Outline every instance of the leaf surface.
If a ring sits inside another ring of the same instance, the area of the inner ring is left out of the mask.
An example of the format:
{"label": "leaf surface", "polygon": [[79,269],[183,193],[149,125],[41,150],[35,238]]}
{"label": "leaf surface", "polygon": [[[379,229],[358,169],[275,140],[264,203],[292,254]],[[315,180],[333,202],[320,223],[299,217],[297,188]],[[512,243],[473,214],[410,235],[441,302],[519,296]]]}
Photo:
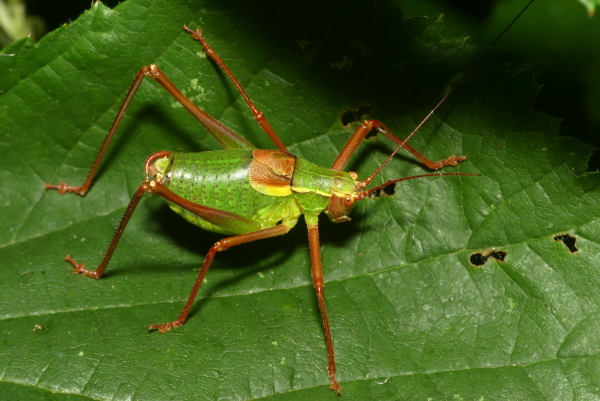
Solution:
{"label": "leaf surface", "polygon": [[[184,93],[212,115],[262,148],[273,148],[230,83],[181,26],[200,27],[294,154],[324,166],[330,165],[358,123],[342,126],[342,113],[359,109],[355,119],[379,118],[401,137],[411,131],[440,96],[453,74],[471,64],[475,50],[467,40],[443,38],[439,19],[415,18],[402,21],[397,7],[322,4],[318,2],[288,10],[278,4],[256,11],[249,5],[233,9],[229,2],[128,0],[112,11],[98,2],[75,22],[48,35],[37,46],[27,39],[14,44],[0,56],[0,120],[3,226],[0,236],[0,392],[22,400],[218,400],[321,400],[335,397],[328,389],[326,348],[311,280],[306,235],[302,220],[289,235],[218,254],[186,325],[165,334],[149,333],[145,327],[175,319],[185,302],[206,251],[220,237],[188,225],[157,198],[146,195],[131,220],[105,277],[99,281],[73,275],[63,257],[69,253],[89,267],[98,264],[130,197],[143,179],[144,158],[158,150],[203,151],[219,148],[198,123],[154,82],[143,82],[90,192],[84,198],[43,190],[45,182],[81,183],[134,76],[142,65],[157,64]],[[537,94],[536,67],[519,58],[505,55],[491,57],[410,143],[435,161],[456,153],[470,158],[451,172],[479,173],[482,177],[442,177],[398,183],[394,195],[359,202],[349,223],[334,225],[322,218],[321,234],[327,303],[345,400],[448,399],[562,400],[598,397],[600,311],[599,276],[598,175],[583,175],[592,149],[572,139],[557,136],[558,121],[530,110]],[[365,142],[348,166],[365,178],[394,147],[381,138]],[[383,171],[377,182],[428,172],[410,155],[400,155]],[[472,254],[489,255],[490,249],[507,253],[503,262],[488,258],[485,264],[473,266]],[[576,238],[577,253],[553,236],[558,234]],[[374,29],[356,31],[358,17],[378,23]]]}

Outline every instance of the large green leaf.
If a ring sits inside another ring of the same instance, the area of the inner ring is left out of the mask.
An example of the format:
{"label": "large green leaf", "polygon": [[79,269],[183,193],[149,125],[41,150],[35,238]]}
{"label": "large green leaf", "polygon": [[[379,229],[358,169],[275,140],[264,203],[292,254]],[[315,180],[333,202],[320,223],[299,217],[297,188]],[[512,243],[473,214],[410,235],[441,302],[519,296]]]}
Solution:
{"label": "large green leaf", "polygon": [[[36,45],[27,39],[12,45],[0,58],[0,121],[3,223],[0,235],[0,373],[0,392],[11,399],[100,400],[315,400],[332,399],[326,372],[327,354],[311,280],[305,230],[301,223],[288,236],[234,249],[218,256],[187,324],[164,335],[147,332],[146,326],[174,319],[182,307],[207,249],[220,237],[185,224],[156,197],[144,198],[129,225],[104,279],[96,281],[73,275],[63,257],[68,253],[90,266],[98,263],[127,202],[142,179],[145,156],[162,149],[196,151],[217,149],[217,144],[160,86],[144,82],[92,189],[85,198],[43,191],[44,182],[81,183],[133,77],[141,65],[157,63],[187,95],[211,114],[261,147],[272,147],[231,85],[181,28],[184,23],[203,28],[207,38],[221,54],[293,152],[320,165],[328,166],[356,126],[342,127],[341,112],[363,105],[402,136],[411,130],[438,98],[451,75],[472,62],[473,49],[467,40],[442,38],[440,20],[419,18],[402,21],[397,7],[315,2],[296,6],[204,0],[129,0],[112,11],[98,3],[75,22],[52,33]],[[395,195],[362,201],[353,211],[353,222],[334,226],[323,218],[321,233],[327,300],[344,400],[446,399],[591,399],[599,397],[600,272],[597,175],[582,176],[591,148],[557,134],[558,121],[530,110],[537,94],[535,67],[516,57],[492,57],[410,143],[433,159],[465,153],[470,159],[452,171],[480,173],[482,177],[445,177],[407,181],[397,186]],[[381,140],[366,142],[350,165],[362,178],[371,172],[394,147]],[[397,157],[377,181],[427,172],[412,157]],[[470,254],[505,251],[506,259],[473,266]],[[568,234],[577,239],[575,254],[554,234]]]}

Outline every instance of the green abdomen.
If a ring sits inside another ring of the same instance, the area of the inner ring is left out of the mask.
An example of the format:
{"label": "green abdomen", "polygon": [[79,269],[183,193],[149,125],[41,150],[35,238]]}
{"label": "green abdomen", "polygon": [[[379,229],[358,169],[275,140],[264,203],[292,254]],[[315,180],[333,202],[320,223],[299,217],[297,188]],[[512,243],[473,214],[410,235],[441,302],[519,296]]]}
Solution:
{"label": "green abdomen", "polygon": [[[166,172],[163,184],[176,194],[193,202],[239,215],[253,221],[256,212],[274,204],[279,199],[261,194],[251,187],[248,176],[248,170],[253,158],[251,150],[228,150],[193,153],[172,153],[170,157],[171,163]],[[237,230],[217,226],[206,221],[174,204],[169,202],[171,208],[190,222],[208,231],[226,234],[243,234]]]}

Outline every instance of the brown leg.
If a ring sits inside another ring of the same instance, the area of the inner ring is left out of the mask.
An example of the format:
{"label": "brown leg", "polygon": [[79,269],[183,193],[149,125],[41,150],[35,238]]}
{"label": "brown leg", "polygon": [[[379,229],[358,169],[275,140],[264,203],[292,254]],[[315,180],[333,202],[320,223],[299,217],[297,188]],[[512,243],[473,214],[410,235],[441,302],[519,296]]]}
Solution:
{"label": "brown leg", "polygon": [[149,330],[157,330],[162,333],[179,326],[185,323],[198,291],[211,264],[216,253],[223,251],[235,246],[258,240],[286,234],[291,229],[281,224],[276,226],[254,232],[226,238],[215,243],[210,249],[206,256],[192,290],[184,307],[177,320],[164,324],[153,325],[149,326]]}
{"label": "brown leg", "polygon": [[[466,78],[470,76],[479,64],[496,44],[521,16],[533,2],[535,0],[530,0],[527,4],[486,50],[483,52],[475,62],[462,76],[413,130],[404,141],[397,137],[382,123],[376,120],[368,120],[363,122],[357,129],[342,150],[334,162],[332,169],[339,170],[343,169],[345,165],[362,140],[373,127],[399,145],[394,154],[398,151],[400,147],[404,147],[416,156],[430,169],[436,170],[448,165],[454,166],[459,162],[466,160],[466,157],[461,157],[451,156],[441,161],[435,163],[430,161],[414,149],[405,143],[425,124],[447,99],[461,84]],[[369,178],[371,178],[380,170],[379,170]]]}
{"label": "brown leg", "polygon": [[206,256],[197,279],[186,304],[177,320],[166,324],[149,326],[150,330],[157,329],[162,333],[172,328],[182,325],[186,320],[197,293],[216,253],[237,245],[285,234],[291,229],[281,224],[276,226],[260,230],[253,224],[243,217],[224,211],[191,202],[175,194],[164,186],[153,179],[142,183],[133,196],[118,226],[102,262],[95,271],[88,271],[83,264],[78,263],[69,255],[64,259],[74,266],[73,271],[97,279],[101,277],[110,261],[123,232],[128,222],[144,193],[154,193],[166,199],[212,223],[225,227],[250,230],[256,230],[251,232],[223,239],[213,245]]}
{"label": "brown leg", "polygon": [[355,131],[338,155],[331,168],[335,170],[340,170],[344,168],[350,158],[366,135],[372,130],[375,129],[382,134],[413,154],[415,156],[430,169],[437,170],[449,165],[454,167],[460,162],[466,160],[466,156],[458,157],[452,155],[447,158],[437,162],[432,162],[416,150],[410,146],[403,140],[394,135],[385,124],[377,120],[364,120],[361,124]]}
{"label": "brown leg", "polygon": [[323,289],[324,287],[319,238],[318,225],[312,225],[308,224],[309,243],[311,260],[313,285],[316,291],[317,298],[323,322],[328,352],[328,359],[329,361],[328,368],[330,383],[330,389],[336,392],[338,395],[341,394],[341,388],[336,379],[336,371],[333,344],[331,336],[327,313],[325,305]]}
{"label": "brown leg", "polygon": [[57,185],[45,184],[45,189],[57,189],[59,194],[74,193],[84,196],[87,192],[99,167],[101,161],[108,148],[109,145],[131,101],[138,89],[145,75],[144,68],[139,71],[131,85],[120,108],[104,141],[88,174],[87,178],[81,186],[72,186],[62,182]]}
{"label": "brown leg", "polygon": [[264,131],[268,135],[279,150],[287,152],[288,151],[285,145],[278,136],[264,115],[254,104],[240,83],[229,68],[212,47],[204,40],[201,29],[192,30],[184,25],[184,30],[192,35],[192,38],[200,42],[206,54],[210,57],[223,69],[237,89],[248,105],[256,120]]}
{"label": "brown leg", "polygon": [[248,234],[243,234],[249,236],[265,230],[259,230],[259,226],[251,221],[235,214],[199,204],[194,203],[177,195],[161,184],[153,180],[149,180],[142,183],[133,196],[117,228],[102,262],[97,269],[91,271],[87,270],[83,264],[77,262],[69,255],[64,259],[74,266],[73,273],[80,273],[84,275],[98,279],[103,275],[106,268],[110,261],[123,232],[130,218],[144,193],[154,193],[179,206],[216,225],[234,230],[245,231],[253,231]]}
{"label": "brown leg", "polygon": [[103,275],[106,268],[110,261],[123,232],[130,218],[142,197],[143,194],[150,191],[150,186],[148,182],[143,182],[137,190],[130,201],[124,214],[121,219],[110,243],[106,253],[101,263],[96,270],[87,270],[83,264],[77,262],[69,255],[66,256],[65,260],[72,264],[74,273],[80,273],[83,275],[98,279]]}
{"label": "brown leg", "polygon": [[59,194],[70,193],[76,193],[82,196],[86,194],[92,183],[96,173],[113,137],[116,132],[125,113],[143,80],[146,77],[152,78],[162,86],[194,116],[225,149],[255,149],[254,145],[244,138],[209,115],[194,104],[180,91],[176,87],[156,65],[152,65],[142,67],[137,74],[123,101],[108,133],[102,145],[84,183],[80,186],[71,186],[62,182],[57,185],[46,184],[44,189],[54,189],[58,190]]}

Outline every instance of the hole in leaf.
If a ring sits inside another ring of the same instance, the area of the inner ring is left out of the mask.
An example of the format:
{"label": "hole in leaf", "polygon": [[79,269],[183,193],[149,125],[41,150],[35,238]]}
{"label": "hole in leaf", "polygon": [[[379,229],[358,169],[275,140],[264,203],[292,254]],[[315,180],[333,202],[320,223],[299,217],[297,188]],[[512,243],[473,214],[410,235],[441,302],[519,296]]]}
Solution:
{"label": "hole in leaf", "polygon": [[499,262],[505,262],[507,255],[506,251],[488,250],[482,253],[478,252],[472,253],[469,257],[470,264],[476,267],[480,267],[484,265],[490,258],[495,260]]}
{"label": "hole in leaf", "polygon": [[396,189],[396,182],[385,187],[379,189],[373,192],[366,197],[369,198],[377,198],[383,196],[388,196],[390,197],[395,195]]}
{"label": "hole in leaf", "polygon": [[557,234],[552,237],[554,241],[561,241],[571,253],[577,253],[578,251],[578,247],[576,246],[577,238],[568,234]]}
{"label": "hole in leaf", "polygon": [[506,258],[507,252],[503,251],[494,251],[489,253],[488,257],[500,262],[504,262]]}
{"label": "hole in leaf", "polygon": [[373,128],[374,129],[370,130],[364,138],[363,140],[372,140],[376,139],[379,132],[378,133],[377,129]]}
{"label": "hole in leaf", "polygon": [[343,111],[340,118],[342,125],[346,128],[352,125],[353,123],[362,121],[371,111],[373,107],[369,104],[363,104],[354,109],[350,109]]}
{"label": "hole in leaf", "polygon": [[469,260],[469,261],[473,266],[478,267],[482,266],[486,263],[488,258],[481,253],[474,253],[470,255]]}
{"label": "hole in leaf", "polygon": [[595,148],[594,151],[590,157],[588,161],[586,172],[596,172],[600,170],[600,153],[598,148]]}

